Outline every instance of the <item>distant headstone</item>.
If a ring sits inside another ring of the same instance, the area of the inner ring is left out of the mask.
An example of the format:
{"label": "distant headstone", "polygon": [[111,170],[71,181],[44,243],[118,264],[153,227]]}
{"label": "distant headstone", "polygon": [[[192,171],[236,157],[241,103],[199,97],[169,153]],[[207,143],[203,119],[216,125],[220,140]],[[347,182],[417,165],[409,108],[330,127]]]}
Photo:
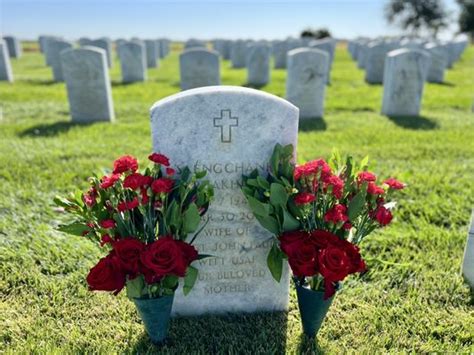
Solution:
{"label": "distant headstone", "polygon": [[316,48],[325,51],[329,56],[328,68],[327,73],[327,81],[328,85],[330,82],[330,78],[332,66],[333,59],[335,54],[336,40],[332,38],[325,38],[318,40],[314,40],[309,43],[309,47],[314,48]]}
{"label": "distant headstone", "polygon": [[66,84],[72,122],[114,121],[114,116],[113,103],[111,93],[111,88],[107,63],[106,52],[102,49],[95,47],[86,47],[76,49],[68,49],[61,52],[61,59],[64,77]]}
{"label": "distant headstone", "polygon": [[144,42],[134,41],[124,43],[118,47],[118,53],[121,65],[122,79],[123,83],[142,82],[147,80],[147,76],[146,53]]}
{"label": "distant headstone", "polygon": [[431,60],[430,65],[428,70],[427,79],[428,82],[438,83],[442,83],[444,80],[445,69],[446,69],[448,60],[445,49],[441,46],[435,43],[430,43],[425,45],[424,49],[428,51],[431,56]]}
{"label": "distant headstone", "polygon": [[368,46],[366,55],[365,64],[365,79],[367,83],[374,84],[379,84],[383,83],[383,79],[385,58],[387,53],[391,51],[391,46],[386,43],[381,42],[379,43],[373,43]]}
{"label": "distant headstone", "polygon": [[106,38],[101,38],[99,39],[93,40],[86,46],[92,46],[100,48],[104,50],[105,50],[106,54],[107,63],[109,68],[112,67],[112,44],[110,39]]}
{"label": "distant headstone", "polygon": [[47,66],[51,66],[52,62],[53,58],[52,60],[53,51],[50,50],[50,44],[55,41],[59,40],[63,40],[63,39],[59,37],[49,36],[45,36],[43,40],[43,51],[45,58],[45,62]]}
{"label": "distant headstone", "polygon": [[60,82],[64,81],[60,54],[63,50],[68,49],[73,47],[73,43],[62,40],[51,40],[48,45],[48,49],[50,57],[50,65],[52,69],[53,75],[53,80],[56,82]]}
{"label": "distant headstone", "polygon": [[224,60],[229,60],[231,57],[231,55],[232,41],[228,40],[224,40],[223,47],[223,51],[222,55]]}
{"label": "distant headstone", "polygon": [[158,39],[156,40],[155,41],[156,45],[157,57],[159,59],[165,58],[166,54],[166,43],[164,39]]}
{"label": "distant headstone", "polygon": [[146,48],[146,57],[147,67],[150,68],[154,68],[158,66],[159,66],[159,48],[157,48],[157,44],[156,40],[146,40],[144,41]]}
{"label": "distant headstone", "polygon": [[92,46],[94,41],[92,39],[84,37],[80,37],[82,38],[79,38],[78,42],[80,46]]}
{"label": "distant headstone", "polygon": [[270,80],[270,47],[265,44],[253,44],[248,47],[247,62],[247,84],[253,86],[262,86],[268,84]]}
{"label": "distant headstone", "polygon": [[219,86],[191,90],[177,94],[155,103],[151,109],[151,126],[154,152],[164,152],[176,166],[188,166],[194,170],[204,170],[215,189],[215,198],[205,218],[209,221],[194,244],[201,253],[215,255],[215,257],[203,259],[193,263],[199,270],[199,277],[192,291],[192,297],[184,297],[182,292],[176,292],[173,307],[173,315],[198,315],[208,313],[276,311],[286,310],[288,306],[289,276],[288,268],[285,262],[281,283],[274,281],[266,265],[266,258],[272,244],[272,235],[257,223],[240,190],[242,174],[247,174],[256,168],[261,171],[265,171],[275,143],[296,145],[298,129],[298,109],[286,101],[270,94],[247,88]]}
{"label": "distant headstone", "polygon": [[420,111],[422,95],[425,81],[430,63],[430,56],[424,51],[403,48],[387,53],[384,71],[384,87],[382,109],[382,113],[389,116],[418,116]]}
{"label": "distant headstone", "polygon": [[324,102],[326,81],[329,56],[326,52],[313,48],[299,48],[288,52],[288,57],[287,62],[288,72],[286,84],[286,99],[299,108],[300,119],[319,118],[323,117],[324,111]]}
{"label": "distant headstone", "polygon": [[7,45],[9,56],[12,58],[20,58],[22,54],[22,49],[20,41],[16,37],[12,36],[4,36],[3,38]]}
{"label": "distant headstone", "polygon": [[470,228],[469,228],[467,240],[465,249],[462,267],[462,273],[466,281],[474,292],[474,209],[472,212]]}
{"label": "distant headstone", "polygon": [[10,58],[8,53],[8,49],[6,43],[1,38],[0,41],[0,81],[14,82],[13,75],[13,73],[11,67]]}
{"label": "distant headstone", "polygon": [[359,69],[364,69],[365,67],[365,61],[367,54],[368,44],[367,42],[363,42],[359,44],[357,48],[357,65]]}
{"label": "distant headstone", "polygon": [[220,78],[219,55],[217,52],[201,48],[193,48],[183,52],[180,56],[180,84],[182,90],[186,90],[206,86],[211,86],[220,85]]}
{"label": "distant headstone", "polygon": [[287,42],[285,41],[275,41],[272,46],[272,50],[274,59],[274,65],[275,69],[283,69],[287,67],[287,57],[288,49]]}
{"label": "distant headstone", "polygon": [[231,56],[232,68],[243,68],[246,66],[246,62],[247,44],[242,40],[237,40],[232,43],[231,50]]}
{"label": "distant headstone", "polygon": [[45,39],[46,41],[47,36],[43,35],[41,35],[38,37],[38,41],[40,52],[43,53],[44,53],[45,43]]}
{"label": "distant headstone", "polygon": [[190,40],[186,41],[184,48],[187,49],[199,47],[197,48],[206,48],[206,42],[196,39],[188,39]]}

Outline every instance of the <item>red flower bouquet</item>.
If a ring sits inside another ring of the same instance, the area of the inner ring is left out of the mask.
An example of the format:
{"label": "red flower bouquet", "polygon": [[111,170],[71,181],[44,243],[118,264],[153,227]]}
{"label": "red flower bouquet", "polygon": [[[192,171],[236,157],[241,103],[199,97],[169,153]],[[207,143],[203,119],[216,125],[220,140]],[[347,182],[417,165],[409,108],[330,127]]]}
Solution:
{"label": "red flower bouquet", "polygon": [[[202,215],[206,213],[213,195],[213,189],[209,182],[202,180],[206,172],[192,173],[187,167],[177,170],[171,168],[168,158],[162,154],[154,153],[148,157],[154,164],[140,172],[137,159],[131,156],[120,157],[113,163],[113,171],[107,176],[90,178],[90,188],[85,193],[79,192],[68,198],[56,198],[55,203],[73,216],[73,222],[59,227],[61,231],[85,237],[95,241],[108,250],[108,254],[97,263],[89,272],[87,280],[90,290],[110,291],[116,294],[126,287],[128,297],[135,301],[145,323],[147,322],[138,304],[139,300],[160,298],[173,295],[178,285],[179,278],[184,278],[183,289],[185,295],[189,293],[197,278],[198,270],[190,264],[194,261],[207,255],[198,254],[192,243],[202,229],[198,230]],[[153,340],[160,341],[164,336],[153,337],[157,332],[148,331]],[[188,236],[194,233],[193,238],[188,242]],[[172,297],[168,307],[171,311]]]}
{"label": "red flower bouquet", "polygon": [[287,259],[292,271],[297,287],[308,286],[312,291],[323,291],[323,299],[327,300],[333,296],[339,283],[349,275],[366,271],[366,265],[359,252],[358,244],[375,229],[388,225],[392,220],[392,209],[394,205],[390,200],[395,192],[404,188],[404,184],[392,178],[379,182],[375,175],[367,170],[367,158],[359,165],[355,165],[351,156],[344,161],[336,153],[331,159],[329,163],[322,159],[314,160],[298,167],[293,164],[293,147],[277,145],[274,150],[267,173],[261,174],[256,170],[248,176],[244,176],[242,190],[253,213],[262,226],[274,234],[276,238],[267,259],[268,266],[273,276],[277,281],[281,280],[283,260]]}

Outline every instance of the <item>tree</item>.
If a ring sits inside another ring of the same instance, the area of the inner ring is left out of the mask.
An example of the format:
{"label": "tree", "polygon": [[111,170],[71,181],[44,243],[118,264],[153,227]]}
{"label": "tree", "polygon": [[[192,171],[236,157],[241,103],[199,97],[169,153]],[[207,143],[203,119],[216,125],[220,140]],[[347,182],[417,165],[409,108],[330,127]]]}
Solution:
{"label": "tree", "polygon": [[326,28],[314,29],[308,28],[304,30],[301,33],[300,37],[305,38],[311,38],[320,39],[328,37],[332,37],[330,31]]}
{"label": "tree", "polygon": [[385,9],[385,17],[389,23],[395,23],[401,28],[414,31],[416,35],[422,30],[426,30],[432,32],[433,36],[436,37],[440,29],[444,28],[448,26],[449,14],[446,10],[441,0],[390,0]]}
{"label": "tree", "polygon": [[469,34],[473,43],[474,41],[474,0],[458,0],[461,10],[459,18],[459,22],[460,32]]}

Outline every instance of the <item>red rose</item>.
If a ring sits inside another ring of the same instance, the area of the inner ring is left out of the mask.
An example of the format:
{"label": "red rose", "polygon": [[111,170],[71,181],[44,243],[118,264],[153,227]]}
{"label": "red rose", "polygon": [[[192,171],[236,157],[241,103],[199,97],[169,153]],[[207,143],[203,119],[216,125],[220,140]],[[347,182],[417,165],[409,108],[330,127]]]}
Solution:
{"label": "red rose", "polygon": [[139,203],[138,198],[136,197],[131,201],[125,201],[119,202],[117,208],[119,212],[123,212],[127,210],[131,210],[137,207],[138,207]]}
{"label": "red rose", "polygon": [[374,195],[380,195],[385,193],[385,190],[381,187],[377,186],[374,182],[369,182],[368,184],[367,191],[369,194]]}
{"label": "red rose", "polygon": [[373,217],[375,217],[375,218],[381,226],[385,226],[389,224],[392,220],[393,217],[391,213],[388,209],[383,206],[379,206],[375,211],[375,213],[373,213]]}
{"label": "red rose", "polygon": [[324,182],[324,189],[326,193],[328,189],[328,188],[332,186],[332,193],[335,198],[340,199],[342,198],[343,189],[344,187],[344,183],[342,179],[335,175],[330,175],[332,176],[328,176]]}
{"label": "red rose", "polygon": [[166,156],[158,153],[152,153],[152,154],[148,156],[148,159],[157,164],[163,165],[164,166],[168,166],[170,165],[169,160]]}
{"label": "red rose", "polygon": [[87,277],[87,281],[90,290],[110,291],[114,293],[115,295],[119,293],[125,285],[126,279],[125,274],[121,268],[120,261],[113,251],[109,255],[99,261],[90,271]]}
{"label": "red rose", "polygon": [[119,174],[113,174],[109,176],[105,176],[101,179],[101,183],[100,186],[102,189],[106,189],[113,186],[115,183],[115,182],[119,180],[120,176]]}
{"label": "red rose", "polygon": [[110,229],[115,228],[116,224],[114,220],[112,219],[107,219],[102,221],[98,224],[103,228],[106,229]]}
{"label": "red rose", "polygon": [[363,171],[358,174],[358,182],[361,183],[366,181],[367,182],[375,182],[376,180],[376,175],[372,173],[367,171]]}
{"label": "red rose", "polygon": [[195,248],[195,247],[185,242],[181,241],[176,241],[179,246],[180,247],[187,265],[191,264],[193,261],[197,260],[198,256],[198,252]]}
{"label": "red rose", "polygon": [[311,276],[315,275],[317,271],[317,249],[309,240],[309,233],[302,231],[285,232],[280,238],[280,245],[282,250],[288,257],[288,261],[294,275],[298,277]]}
{"label": "red rose", "polygon": [[121,157],[114,161],[114,166],[113,173],[116,174],[121,174],[121,173],[129,171],[134,172],[138,169],[138,162],[136,158],[132,156],[128,155],[126,155]]}
{"label": "red rose", "polygon": [[181,277],[185,277],[186,270],[189,264],[187,258],[190,255],[184,253],[182,245],[171,237],[167,236],[168,237],[163,237],[148,245],[141,256],[141,262],[145,269],[143,272],[148,283],[156,282],[166,275],[173,275]]}
{"label": "red rose", "polygon": [[348,216],[346,215],[347,209],[347,207],[341,204],[335,204],[331,209],[327,211],[323,219],[327,222],[331,222],[337,225],[340,222],[345,222],[348,220]]}
{"label": "red rose", "polygon": [[301,192],[294,197],[294,201],[296,205],[305,205],[310,203],[314,201],[315,199],[315,195],[311,193],[305,192]]}
{"label": "red rose", "polygon": [[327,231],[321,230],[315,230],[311,232],[310,237],[310,242],[318,249],[323,249],[327,247],[330,243],[334,241],[334,238],[340,239],[337,236]]}
{"label": "red rose", "polygon": [[172,168],[168,168],[170,167],[166,168],[166,174],[169,176],[173,176],[175,174],[175,170]]}
{"label": "red rose", "polygon": [[154,180],[151,185],[151,187],[154,193],[157,194],[163,193],[168,194],[172,189],[174,184],[174,180],[166,178],[161,178]]}
{"label": "red rose", "polygon": [[145,247],[144,243],[137,239],[131,238],[127,238],[118,240],[113,243],[113,248],[115,251],[117,256],[120,260],[122,268],[128,275],[132,278],[136,276],[139,270],[140,266],[140,260],[141,254]]}
{"label": "red rose", "polygon": [[132,173],[125,178],[123,184],[124,188],[129,188],[133,190],[136,190],[141,187],[150,184],[153,178],[149,176],[145,176],[139,173]]}
{"label": "red rose", "polygon": [[396,190],[400,190],[404,188],[405,186],[406,185],[399,181],[394,178],[388,178],[382,183],[387,185],[391,188],[390,189]]}

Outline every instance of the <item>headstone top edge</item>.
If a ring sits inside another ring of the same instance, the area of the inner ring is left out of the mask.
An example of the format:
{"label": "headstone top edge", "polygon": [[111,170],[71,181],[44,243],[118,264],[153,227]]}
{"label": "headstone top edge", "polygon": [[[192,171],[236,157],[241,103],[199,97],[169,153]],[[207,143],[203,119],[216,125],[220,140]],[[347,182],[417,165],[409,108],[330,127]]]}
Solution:
{"label": "headstone top edge", "polygon": [[322,50],[318,48],[306,47],[299,47],[288,51],[288,56],[296,55],[302,53],[314,53],[319,55],[323,55],[327,57],[329,57],[329,54],[325,51]]}
{"label": "headstone top edge", "polygon": [[74,48],[68,48],[61,52],[61,55],[74,51],[75,52],[87,52],[85,53],[95,52],[99,54],[106,54],[106,52],[104,49],[93,46],[82,46],[84,47]]}

